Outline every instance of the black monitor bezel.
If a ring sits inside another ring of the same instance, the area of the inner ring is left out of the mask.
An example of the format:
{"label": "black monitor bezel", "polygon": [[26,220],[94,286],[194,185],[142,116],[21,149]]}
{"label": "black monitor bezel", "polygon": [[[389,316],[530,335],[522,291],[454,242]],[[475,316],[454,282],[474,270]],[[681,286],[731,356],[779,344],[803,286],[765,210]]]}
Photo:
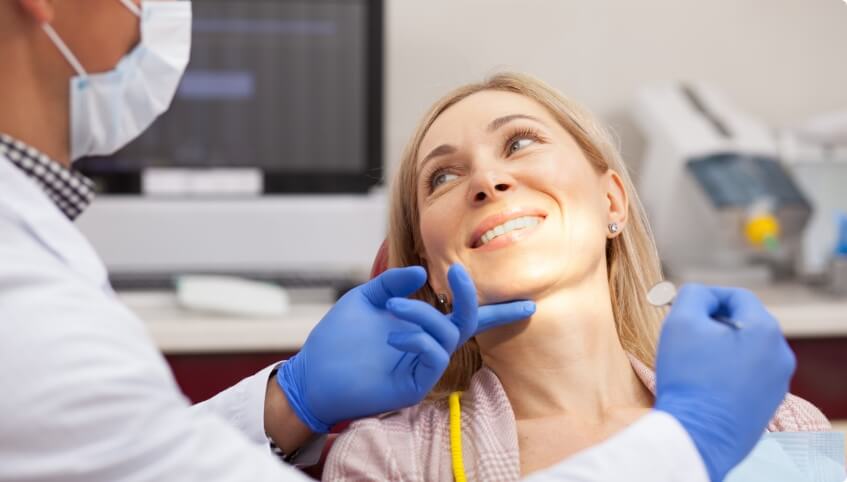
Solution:
{"label": "black monitor bezel", "polygon": [[[368,51],[366,73],[366,95],[368,99],[366,113],[366,166],[362,171],[353,173],[301,172],[287,172],[283,173],[263,172],[263,194],[269,195],[300,194],[351,194],[366,193],[374,187],[384,183],[383,158],[384,82],[384,0],[364,0],[367,4],[366,37]],[[99,172],[80,166],[80,170],[95,182],[99,193],[111,195],[142,195],[142,172]],[[309,0],[327,3],[343,3],[350,0]],[[107,156],[95,160],[108,160]]]}

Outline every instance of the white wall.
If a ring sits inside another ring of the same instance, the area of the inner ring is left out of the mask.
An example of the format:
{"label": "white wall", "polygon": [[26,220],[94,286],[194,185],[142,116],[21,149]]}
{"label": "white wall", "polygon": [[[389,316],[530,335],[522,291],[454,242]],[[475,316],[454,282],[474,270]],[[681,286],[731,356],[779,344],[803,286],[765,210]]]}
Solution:
{"label": "white wall", "polygon": [[843,0],[488,0],[387,0],[387,53],[386,160],[395,162],[417,122],[432,102],[452,88],[502,69],[521,70],[538,76],[580,101],[610,122],[622,139],[624,155],[636,162],[644,144],[625,112],[636,88],[645,83],[668,80],[703,79],[713,82],[742,108],[779,127],[821,112],[847,108],[847,3]]}

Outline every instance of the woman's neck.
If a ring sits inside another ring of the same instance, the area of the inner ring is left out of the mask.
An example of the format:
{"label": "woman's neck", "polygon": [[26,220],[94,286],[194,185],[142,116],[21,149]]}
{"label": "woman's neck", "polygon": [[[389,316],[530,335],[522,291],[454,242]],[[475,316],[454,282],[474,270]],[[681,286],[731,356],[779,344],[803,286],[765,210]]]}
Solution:
{"label": "woman's neck", "polygon": [[504,326],[477,336],[484,363],[497,374],[509,398],[517,420],[564,415],[576,415],[584,419],[600,423],[616,410],[652,406],[652,396],[636,376],[617,335],[605,270],[601,267],[577,284],[556,289],[536,299],[537,311],[531,318],[518,324]]}

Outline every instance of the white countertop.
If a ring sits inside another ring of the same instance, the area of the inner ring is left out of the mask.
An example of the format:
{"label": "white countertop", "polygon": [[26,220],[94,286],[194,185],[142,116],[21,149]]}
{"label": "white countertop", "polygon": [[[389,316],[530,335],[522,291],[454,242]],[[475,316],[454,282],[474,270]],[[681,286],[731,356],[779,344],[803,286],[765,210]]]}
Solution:
{"label": "white countertop", "polygon": [[829,337],[847,337],[847,296],[836,296],[814,290],[804,285],[794,284],[771,286],[766,289],[754,290],[764,303],[773,316],[779,321],[786,336],[793,339],[802,338]]}
{"label": "white countertop", "polygon": [[[178,306],[174,294],[167,292],[132,292],[119,294],[120,299],[133,311],[148,323],[154,339],[164,353],[232,353],[296,351],[303,343],[311,330],[330,308],[330,303],[321,302],[294,303],[287,314],[278,318],[258,319],[247,319],[186,311]],[[847,337],[847,298],[835,298],[822,295],[801,286],[785,286],[760,290],[758,294],[781,324],[786,336],[790,338]]]}
{"label": "white countertop", "polygon": [[267,352],[298,351],[312,329],[331,307],[329,303],[294,303],[287,314],[278,318],[239,318],[184,310],[177,304],[176,295],[168,292],[132,292],[119,294],[119,298],[133,311],[147,323],[158,347],[165,353],[172,354],[176,353]]}

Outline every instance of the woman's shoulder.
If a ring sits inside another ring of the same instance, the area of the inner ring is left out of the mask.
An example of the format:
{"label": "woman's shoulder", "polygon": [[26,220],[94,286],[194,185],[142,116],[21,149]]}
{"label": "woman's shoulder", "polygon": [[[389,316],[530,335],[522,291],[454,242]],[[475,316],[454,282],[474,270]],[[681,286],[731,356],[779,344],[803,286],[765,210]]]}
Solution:
{"label": "woman's shoulder", "polygon": [[354,421],[338,438],[358,439],[357,443],[368,441],[375,443],[380,443],[394,447],[399,447],[403,445],[395,442],[419,440],[430,437],[442,427],[449,423],[449,408],[446,400],[426,400],[414,406]]}
{"label": "woman's shoulder", "polygon": [[[795,395],[789,393],[778,408],[768,426],[768,430],[772,432],[805,431],[826,431],[831,430],[831,424],[823,413],[813,404]],[[637,375],[650,391],[656,394],[656,376],[653,370],[634,356],[629,354],[630,361]]]}
{"label": "woman's shoulder", "polygon": [[774,432],[803,431],[827,431],[832,430],[831,424],[824,414],[813,404],[793,394],[788,394],[783,402],[778,408],[774,416],[768,426],[768,430]]}
{"label": "woman's shoulder", "polygon": [[448,420],[440,403],[426,401],[409,408],[355,421],[336,438],[328,454],[323,473],[323,479],[336,481],[353,480],[394,480],[401,481],[424,480],[420,462],[428,458],[422,440],[433,437],[442,419]]}

